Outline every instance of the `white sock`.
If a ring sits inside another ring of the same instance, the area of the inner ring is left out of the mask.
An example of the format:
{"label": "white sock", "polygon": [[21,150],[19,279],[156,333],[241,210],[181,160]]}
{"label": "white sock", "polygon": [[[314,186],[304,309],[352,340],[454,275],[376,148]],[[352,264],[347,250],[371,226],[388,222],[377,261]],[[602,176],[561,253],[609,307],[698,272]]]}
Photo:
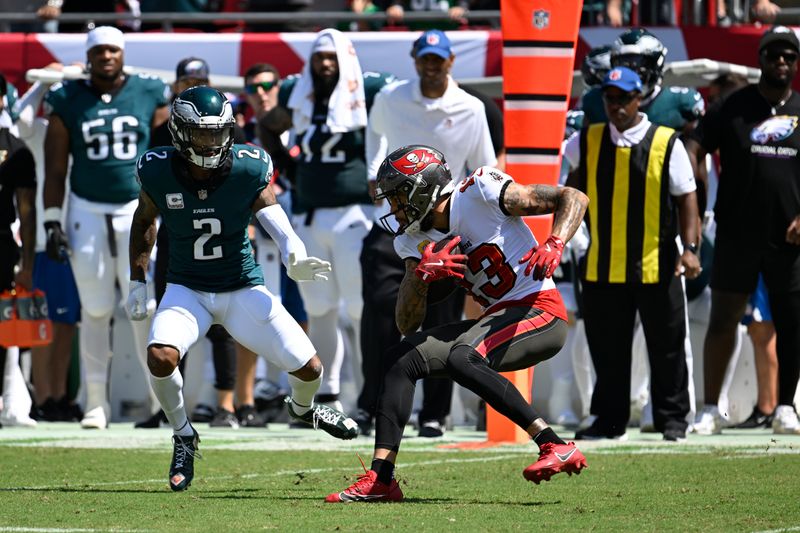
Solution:
{"label": "white sock", "polygon": [[187,414],[185,409],[182,391],[183,383],[183,379],[179,369],[177,366],[171,375],[164,377],[157,377],[151,374],[150,379],[151,386],[175,434],[182,436],[193,436],[193,430],[189,423]]}
{"label": "white sock", "polygon": [[319,377],[312,381],[304,381],[289,373],[288,381],[291,388],[292,408],[295,414],[301,415],[309,411],[313,403],[313,399],[320,386],[322,376],[322,372]]}
{"label": "white sock", "polygon": [[338,327],[338,310],[333,310],[321,315],[308,317],[309,328],[308,336],[315,348],[325,370],[325,376],[321,382],[319,393],[324,394],[340,394],[340,378],[341,370],[344,359],[344,343]]}
{"label": "white sock", "polygon": [[91,382],[87,380],[86,385],[86,399],[85,412],[88,412],[98,407],[102,407],[105,411],[107,417],[110,417],[110,408],[108,402],[107,385],[106,381],[98,382]]}
{"label": "white sock", "polygon": [[109,333],[110,323],[110,316],[105,316],[98,318],[83,313],[79,334],[80,354],[81,363],[84,367],[86,381],[94,383],[106,383],[108,378],[108,372],[111,350]]}
{"label": "white sock", "polygon": [[19,371],[19,348],[15,346],[6,349],[6,357],[4,369],[0,369],[3,373],[2,377],[3,381],[3,408],[10,411],[13,404],[13,396],[15,392],[16,376]]}

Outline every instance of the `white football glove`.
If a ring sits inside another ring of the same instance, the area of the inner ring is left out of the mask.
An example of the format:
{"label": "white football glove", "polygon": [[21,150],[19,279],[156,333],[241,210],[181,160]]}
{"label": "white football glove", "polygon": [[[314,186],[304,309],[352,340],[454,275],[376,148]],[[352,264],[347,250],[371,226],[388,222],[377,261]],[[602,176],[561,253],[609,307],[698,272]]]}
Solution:
{"label": "white football glove", "polygon": [[144,282],[132,280],[129,283],[129,293],[126,305],[127,312],[131,320],[140,321],[148,317],[147,298],[147,284]]}
{"label": "white football glove", "polygon": [[297,260],[295,253],[290,253],[287,269],[287,273],[290,278],[296,281],[321,281],[329,279],[326,274],[332,271],[330,262],[314,257],[308,257]]}

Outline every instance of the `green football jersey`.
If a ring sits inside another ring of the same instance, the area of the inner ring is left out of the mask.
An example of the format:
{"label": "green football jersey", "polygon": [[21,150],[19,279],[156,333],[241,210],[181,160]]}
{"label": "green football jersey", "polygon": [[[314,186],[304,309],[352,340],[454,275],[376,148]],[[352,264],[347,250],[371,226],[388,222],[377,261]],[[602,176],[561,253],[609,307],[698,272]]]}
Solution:
{"label": "green football jersey", "polygon": [[[652,123],[669,127],[678,131],[682,130],[687,123],[697,120],[704,114],[705,108],[704,100],[697,90],[684,87],[662,87],[658,95],[650,102],[639,109],[646,114]],[[590,124],[608,121],[605,111],[602,98],[602,89],[594,88],[583,95],[581,107],[584,112],[584,127]]]}
{"label": "green football jersey", "polygon": [[19,111],[15,105],[19,99],[18,89],[10,82],[7,82],[5,100],[5,109],[8,113],[13,124],[19,119]]}
{"label": "green football jersey", "polygon": [[255,261],[247,230],[252,216],[252,205],[259,194],[269,183],[272,177],[273,167],[271,159],[264,149],[255,146],[234,144],[228,159],[219,172],[210,182],[199,182],[189,177],[185,161],[173,147],[158,147],[143,153],[136,166],[136,174],[143,190],[157,206],[169,236],[169,264],[166,280],[195,290],[207,292],[228,292],[247,286],[255,286],[264,284],[262,270]]}
{"label": "green football jersey", "polygon": [[69,178],[72,191],[80,197],[93,202],[106,203],[126,203],[138,197],[139,187],[133,174],[137,159],[149,146],[152,116],[157,108],[167,105],[169,93],[167,85],[157,77],[139,74],[128,76],[124,84],[115,95],[101,95],[84,80],[73,80],[53,85],[45,97],[47,111],[60,117],[68,130],[72,165]]}
{"label": "green football jersey", "polygon": [[[293,200],[293,213],[303,213],[312,208],[345,206],[355,204],[368,204],[372,202],[369,195],[365,157],[365,128],[341,133],[331,133],[325,123],[327,116],[327,108],[317,110],[308,129],[297,136],[294,142],[300,147],[301,152],[297,160],[295,183],[296,195]],[[363,76],[367,111],[369,111],[376,95],[381,88],[395,80],[393,75],[383,73],[365,72]],[[298,77],[290,77],[282,82],[279,94],[279,104],[286,109],[289,98]]]}

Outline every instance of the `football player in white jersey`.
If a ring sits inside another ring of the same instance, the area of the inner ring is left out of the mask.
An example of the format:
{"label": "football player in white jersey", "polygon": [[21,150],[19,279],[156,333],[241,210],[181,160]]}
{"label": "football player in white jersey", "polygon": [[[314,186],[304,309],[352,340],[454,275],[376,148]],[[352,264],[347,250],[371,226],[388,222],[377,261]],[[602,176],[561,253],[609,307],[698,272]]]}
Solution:
{"label": "football player in white jersey", "polygon": [[[527,431],[539,447],[539,459],[522,472],[525,478],[537,484],[560,472],[579,473],[587,461],[573,443],[563,442],[501,372],[526,369],[557,354],[563,345],[567,329],[567,312],[551,277],[560,260],[563,247],[581,224],[589,199],[575,188],[540,185],[519,186],[509,175],[490,167],[481,167],[459,183],[454,183],[443,155],[432,147],[417,145],[397,149],[384,160],[377,174],[378,198],[387,199],[392,212],[381,220],[395,235],[395,249],[407,265],[396,308],[397,325],[406,338],[387,352],[388,369],[378,407],[375,447],[371,469],[345,490],[327,495],[327,502],[378,501],[402,501],[403,494],[393,475],[402,433],[411,413],[416,380],[430,376],[447,376],[479,395],[492,407]],[[482,317],[416,332],[424,318],[426,299],[441,291],[441,282],[459,282],[486,308]],[[554,213],[552,234],[540,245],[521,217]]]}

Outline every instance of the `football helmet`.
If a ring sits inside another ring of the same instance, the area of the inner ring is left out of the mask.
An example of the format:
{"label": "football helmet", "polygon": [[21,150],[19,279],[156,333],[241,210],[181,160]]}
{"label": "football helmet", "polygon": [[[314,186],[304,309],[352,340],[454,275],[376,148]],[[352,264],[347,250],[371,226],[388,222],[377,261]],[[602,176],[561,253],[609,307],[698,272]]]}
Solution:
{"label": "football helmet", "polygon": [[570,137],[577,131],[581,130],[583,127],[585,115],[583,110],[568,110],[566,117],[566,124],[565,128],[564,139],[568,139]]}
{"label": "football helmet", "polygon": [[581,66],[581,70],[583,77],[583,81],[587,87],[593,87],[600,86],[604,77],[611,68],[611,47],[607,45],[603,45],[592,49],[585,57]]}
{"label": "football helmet", "polygon": [[[376,200],[385,199],[393,201],[394,210],[380,219],[382,226],[388,231],[396,235],[404,233],[414,233],[420,230],[424,219],[430,212],[436,202],[442,195],[451,191],[453,186],[450,170],[442,153],[435,149],[424,145],[413,145],[400,148],[392,152],[382,163],[377,174],[377,191]],[[398,221],[399,228],[392,228],[389,218],[402,211],[405,221]]]}
{"label": "football helmet", "polygon": [[656,86],[660,84],[662,79],[667,49],[652,33],[642,28],[633,28],[621,34],[612,44],[610,61],[612,67],[624,66],[629,68],[639,75],[644,87],[644,95],[650,94]]}
{"label": "football helmet", "polygon": [[208,86],[196,86],[183,91],[173,102],[168,125],[174,147],[190,162],[202,168],[211,169],[219,167],[229,154],[232,146],[235,121],[231,104],[221,92]]}

